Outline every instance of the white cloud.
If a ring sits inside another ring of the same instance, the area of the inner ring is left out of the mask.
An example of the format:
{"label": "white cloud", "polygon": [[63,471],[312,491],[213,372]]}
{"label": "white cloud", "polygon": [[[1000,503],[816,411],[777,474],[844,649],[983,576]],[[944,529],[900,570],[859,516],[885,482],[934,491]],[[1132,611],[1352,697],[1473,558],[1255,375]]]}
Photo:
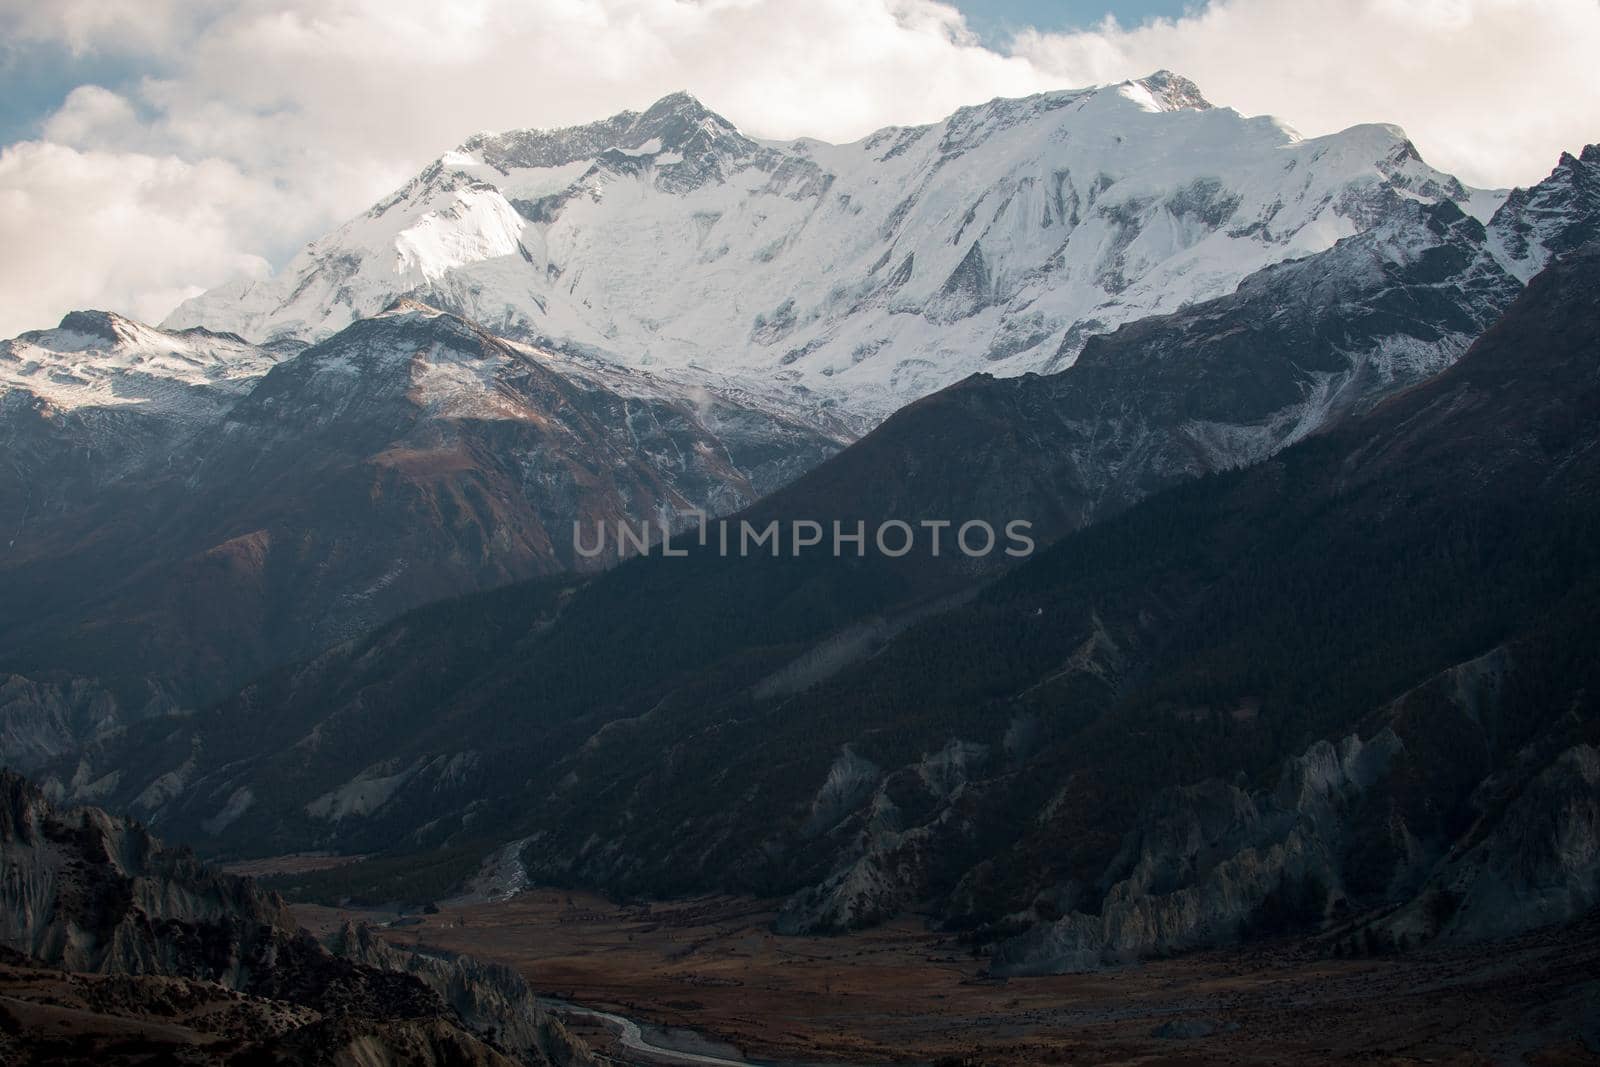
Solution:
{"label": "white cloud", "polygon": [[229,164],[213,160],[191,165],[176,158],[106,152],[83,152],[61,145],[28,141],[0,152],[0,270],[0,335],[10,336],[27,329],[54,325],[66,310],[89,307],[109,308],[147,320],[158,320],[171,306],[202,288],[239,276],[265,274],[268,263],[239,240],[264,223],[273,197]]}
{"label": "white cloud", "polygon": [[19,41],[49,41],[61,43],[74,53],[154,53],[173,47],[183,27],[199,25],[199,18],[220,5],[206,0],[139,0],[138,4],[120,0],[0,0],[0,15],[8,38]]}
{"label": "white cloud", "polygon": [[125,148],[127,141],[141,141],[137,112],[127,98],[97,85],[82,85],[71,91],[60,108],[45,121],[42,138],[47,142],[71,145],[91,145],[101,149]]}
{"label": "white cloud", "polygon": [[1194,79],[1211,99],[1249,114],[1272,113],[1313,136],[1371,121],[1392,122],[1405,128],[1428,161],[1478,186],[1527,184],[1546,175],[1561,152],[1600,139],[1600,94],[1593,89],[1593,59],[1600,44],[1600,4],[1592,0],[1232,0],[1211,5],[1195,17],[1126,30],[1111,24],[1087,33],[1056,35],[1025,34],[1014,47],[1040,69],[1080,83],[1117,80],[1166,66]]}
{"label": "white cloud", "polygon": [[[619,0],[151,0],[134,20],[119,0],[0,0],[0,38],[56,43],[84,55],[148,56],[151,76],[116,93],[93,87],[77,89],[44,126],[44,144],[13,146],[0,169],[0,198],[24,197],[29,213],[0,220],[8,244],[74,248],[73,256],[29,272],[30,291],[0,274],[0,335],[50,321],[71,306],[100,303],[159,318],[160,303],[230,268],[282,261],[293,247],[367,206],[436,155],[475,131],[590,121],[685,87],[755,135],[851,140],[883,125],[933,121],[957,107],[989,98],[1120,79],[1167,67],[1193,77],[1213,100],[1248,113],[1276,113],[1310,135],[1369,120],[1404,125],[1429,161],[1479,184],[1527,183],[1546,173],[1558,154],[1600,134],[1600,98],[1586,83],[1587,58],[1600,51],[1600,3],[1585,0],[1215,0],[1196,16],[1127,30],[1111,22],[1084,33],[1020,36],[1005,53],[980,46],[955,8],[925,0]],[[106,218],[111,205],[119,232],[95,239],[85,220]],[[76,182],[50,184],[70,158]],[[110,181],[118,167],[143,177],[133,184]]]}

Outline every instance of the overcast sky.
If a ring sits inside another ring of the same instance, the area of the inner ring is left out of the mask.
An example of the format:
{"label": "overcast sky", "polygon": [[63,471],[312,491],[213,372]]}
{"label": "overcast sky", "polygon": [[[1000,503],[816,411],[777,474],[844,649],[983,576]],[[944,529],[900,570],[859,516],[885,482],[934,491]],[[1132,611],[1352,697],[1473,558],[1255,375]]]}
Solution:
{"label": "overcast sky", "polygon": [[1109,82],[1167,67],[1193,78],[1212,101],[1250,114],[1273,113],[1310,136],[1373,120],[1403,125],[1428,161],[1476,185],[1528,184],[1548,173],[1560,153],[1600,139],[1600,102],[1591,71],[1600,50],[1600,0],[1018,0],[563,0],[0,0],[0,337],[55,323],[67,309],[98,306],[157,321],[181,298],[241,274],[266,275],[302,244],[365,207],[475,130],[582,123],[685,88],[756,136],[855,139],[882,125],[934,121],[959,106],[995,97]]}

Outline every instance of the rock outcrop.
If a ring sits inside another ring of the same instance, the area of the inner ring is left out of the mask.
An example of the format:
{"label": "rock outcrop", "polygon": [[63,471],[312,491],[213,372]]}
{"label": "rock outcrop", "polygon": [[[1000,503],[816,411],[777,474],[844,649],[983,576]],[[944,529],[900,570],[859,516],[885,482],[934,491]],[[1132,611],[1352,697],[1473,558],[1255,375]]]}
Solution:
{"label": "rock outcrop", "polygon": [[[28,969],[47,966],[85,976],[76,987],[91,1003],[76,1018],[86,1040],[107,1029],[138,1028],[139,1019],[163,1014],[160,1004],[184,1003],[209,1018],[191,1022],[192,1032],[164,1034],[197,1062],[221,1062],[237,1052],[285,1063],[585,1065],[592,1062],[584,1046],[535,1006],[516,975],[463,958],[445,964],[380,945],[365,931],[338,940],[332,952],[298,927],[280,898],[245,878],[214,871],[187,850],[166,848],[142,827],[94,808],[57,809],[20,776],[0,771],[0,940],[18,971],[0,974],[0,983],[29,983]],[[54,994],[40,1002],[41,1012],[65,1007]],[[208,1038],[231,1037],[232,1041],[208,1052]],[[44,1055],[50,1046],[30,1043],[22,1051]],[[223,1010],[200,1012],[202,1004],[221,1004]]]}

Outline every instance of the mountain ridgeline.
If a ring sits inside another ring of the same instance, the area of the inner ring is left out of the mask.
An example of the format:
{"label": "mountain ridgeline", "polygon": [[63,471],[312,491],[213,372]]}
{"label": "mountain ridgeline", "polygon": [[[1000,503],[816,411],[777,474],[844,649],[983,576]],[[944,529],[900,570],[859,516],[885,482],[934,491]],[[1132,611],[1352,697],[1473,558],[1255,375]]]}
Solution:
{"label": "mountain ridgeline", "polygon": [[[927,126],[885,129],[852,144],[757,141],[686,93],[587,126],[481,135],[446,153],[400,190],[306,249],[273,280],[224,286],[178,307],[165,325],[229,331],[262,343],[285,336],[317,341],[405,295],[545,347],[576,347],[631,367],[716,368],[801,409],[820,405],[854,413],[869,422],[978,370],[1010,375],[1068,367],[1087,339],[1128,322],[1226,294],[1262,267],[1326,250],[1339,238],[1366,232],[1417,206],[1452,204],[1486,222],[1503,194],[1472,190],[1423,162],[1400,129],[1372,124],[1309,140],[1276,120],[1212,106],[1192,82],[1162,73],[1116,85],[989,101]],[[1530,225],[1526,261],[1536,268],[1543,244]]]}

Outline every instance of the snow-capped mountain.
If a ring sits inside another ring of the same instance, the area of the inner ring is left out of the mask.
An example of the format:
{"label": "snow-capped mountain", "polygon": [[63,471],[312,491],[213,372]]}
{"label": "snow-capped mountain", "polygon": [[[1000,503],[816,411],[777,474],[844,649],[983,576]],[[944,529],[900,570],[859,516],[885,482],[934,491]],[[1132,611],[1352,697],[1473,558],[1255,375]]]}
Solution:
{"label": "snow-capped mountain", "polygon": [[1489,237],[1497,257],[1508,270],[1524,282],[1544,268],[1553,256],[1575,250],[1600,235],[1600,227],[1594,219],[1595,205],[1600,204],[1600,143],[1586,146],[1578,157],[1565,152],[1547,179],[1530,188],[1513,190],[1489,225]]}
{"label": "snow-capped mountain", "polygon": [[1188,80],[1163,72],[1138,81],[966,107],[933,126],[884,129],[854,144],[756,141],[684,93],[585,127],[476,136],[443,156],[391,197],[307,248],[272,281],[231,284],[184,303],[167,323],[231,331],[255,340],[294,337],[316,340],[408,293],[512,336],[573,345],[628,366],[705,368],[822,397],[870,421],[977,370],[1009,375],[1068,367],[1088,337],[1136,319],[1231,292],[1245,277],[1273,263],[1321,251],[1390,217],[1406,203],[1451,201],[1486,222],[1504,194],[1471,190],[1424,163],[1398,128],[1373,124],[1307,140],[1279,121],[1210,106]]}
{"label": "snow-capped mountain", "polygon": [[90,407],[115,408],[137,405],[144,414],[162,414],[192,422],[210,421],[212,413],[244,393],[281,358],[282,350],[262,349],[233,334],[218,334],[201,328],[178,331],[160,330],[107,311],[70,312],[55,329],[29,332],[0,343],[0,390],[28,392],[55,411],[64,412]]}
{"label": "snow-capped mountain", "polygon": [[1255,464],[1449,368],[1522,291],[1526,266],[1574,250],[1600,235],[1600,147],[1589,146],[1579,156],[1565,155],[1545,180],[1508,195],[1487,226],[1449,201],[1402,203],[1365,231],[1319,253],[1269,266],[1246,278],[1233,292],[1090,337],[1070,368],[1051,374],[1000,378],[981,373],[904,407],[849,449],[756,506],[760,519],[811,514],[879,522],[891,518],[983,517],[996,527],[1025,515],[1042,543],[1105,518],[1154,493],[1205,474]]}
{"label": "snow-capped mountain", "polygon": [[28,332],[0,343],[0,448],[6,459],[0,471],[0,558],[28,540],[41,518],[81,504],[108,485],[146,466],[169,459],[172,448],[222,417],[278,360],[302,347],[294,342],[257,348],[236,336],[196,329],[168,332],[100,310],[69,313],[55,329]]}

